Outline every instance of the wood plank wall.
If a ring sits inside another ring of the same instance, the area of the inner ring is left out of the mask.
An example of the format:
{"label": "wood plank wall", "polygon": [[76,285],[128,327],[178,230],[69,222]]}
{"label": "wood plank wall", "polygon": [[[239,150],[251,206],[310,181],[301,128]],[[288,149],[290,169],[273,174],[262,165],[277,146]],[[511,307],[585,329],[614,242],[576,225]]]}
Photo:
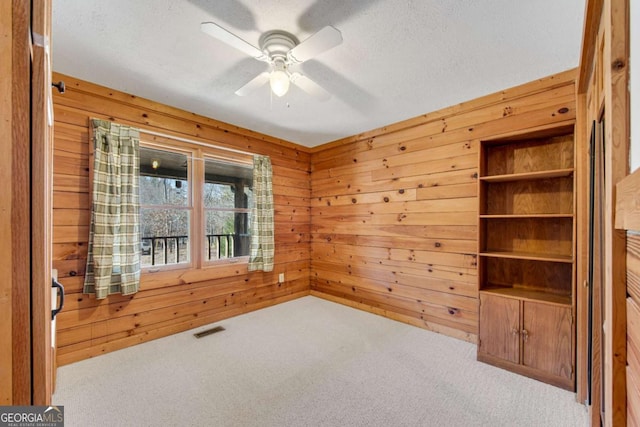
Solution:
{"label": "wood plank wall", "polygon": [[[4,337],[0,345],[0,405],[9,405],[13,404],[12,387],[13,383],[12,336],[13,319],[12,314],[12,287],[13,281],[12,248],[13,239],[11,223],[13,191],[1,191],[0,196],[0,202],[3,207],[0,211],[0,239],[10,244],[0,247],[0,274],[5,280],[0,281],[0,336]],[[12,88],[12,61],[4,60],[0,64],[0,132],[4,135],[11,135],[13,125]],[[2,58],[11,58],[13,46],[12,27],[12,3],[3,1],[0,5],[0,54]],[[1,138],[0,146],[4,155],[0,157],[0,178],[5,182],[12,182],[13,138]]]}
{"label": "wood plank wall", "polygon": [[627,389],[627,421],[628,425],[640,425],[640,224],[637,224],[635,230],[627,235],[627,315],[627,365],[626,369]]}
{"label": "wood plank wall", "polygon": [[[596,248],[601,247],[603,261],[595,266],[604,272],[603,277],[602,314],[596,309],[594,319],[604,319],[601,330],[602,352],[594,351],[594,366],[590,412],[590,424],[610,426],[627,425],[627,341],[627,249],[626,232],[614,227],[615,211],[618,200],[615,186],[629,174],[629,96],[628,87],[629,65],[629,0],[588,0],[586,4],[581,59],[577,84],[579,111],[578,120],[586,141],[593,121],[603,123],[604,157],[604,175],[601,180],[604,207],[603,218],[603,236]],[[588,249],[588,241],[582,240],[579,248],[583,261],[578,276],[584,280],[587,264],[584,251]],[[579,391],[579,397],[585,397],[586,388]],[[579,339],[586,344],[587,334]],[[588,224],[585,216],[582,224]],[[604,395],[600,400],[600,389]]]}
{"label": "wood plank wall", "polygon": [[[575,69],[310,150],[303,147],[63,75],[54,74],[54,81],[65,80],[68,90],[64,95],[54,94],[55,131],[54,154],[54,265],[68,294],[65,310],[58,317],[58,363],[62,365],[233,316],[311,293],[324,298],[473,342],[477,340],[477,169],[479,140],[533,127],[572,122],[575,118]],[[88,123],[93,116],[152,130],[271,156],[274,167],[274,187],[276,207],[276,267],[273,273],[247,273],[246,266],[232,265],[209,269],[156,273],[143,276],[141,291],[133,296],[114,295],[100,302],[81,293],[85,266],[89,216]],[[286,282],[278,285],[277,274],[285,271]]]}
{"label": "wood plank wall", "polygon": [[28,2],[6,2],[0,2],[0,92],[0,153],[0,178],[7,184],[0,194],[0,238],[3,243],[0,249],[0,357],[0,405],[31,405],[31,344],[29,338],[31,334],[30,315],[31,294],[30,269],[30,172],[30,83],[29,24],[31,7]]}
{"label": "wood plank wall", "polygon": [[[31,405],[50,405],[52,393],[55,388],[55,350],[53,350],[51,313],[52,309],[51,293],[52,273],[52,197],[53,163],[53,125],[48,119],[52,101],[51,62],[50,47],[32,43],[31,86],[31,134],[30,157],[27,161],[31,163],[31,225],[30,229],[31,245],[31,352],[32,356],[31,377]],[[30,29],[33,33],[43,35],[45,40],[51,40],[51,16],[52,0],[32,0],[31,5]]]}
{"label": "wood plank wall", "polygon": [[[62,365],[167,335],[309,294],[310,259],[309,244],[310,234],[309,181],[310,153],[303,147],[83,81],[67,76],[54,73],[54,81],[64,80],[68,91],[62,95],[54,94],[55,128],[54,132],[53,267],[58,269],[60,281],[65,286],[67,297],[64,310],[58,315],[58,363]],[[270,156],[273,163],[276,241],[275,269],[270,273],[248,273],[246,264],[231,265],[195,270],[182,270],[142,275],[141,291],[132,296],[113,295],[100,302],[82,293],[87,250],[89,218],[89,179],[88,174],[89,132],[88,125],[91,117],[102,118],[176,136],[209,142],[214,145],[233,148]],[[285,273],[285,283],[278,284],[278,273]]]}
{"label": "wood plank wall", "polygon": [[633,173],[629,175],[617,184],[616,228],[627,230],[626,254],[626,306],[627,310],[626,329],[627,333],[626,342],[627,351],[626,370],[626,391],[627,425],[634,426],[640,425],[640,207],[640,168]]}
{"label": "wood plank wall", "polygon": [[478,301],[476,257],[477,253],[477,182],[479,141],[515,131],[558,123],[573,123],[575,119],[575,69],[562,73],[317,148],[312,154],[311,245],[311,294],[473,342],[477,341]]}

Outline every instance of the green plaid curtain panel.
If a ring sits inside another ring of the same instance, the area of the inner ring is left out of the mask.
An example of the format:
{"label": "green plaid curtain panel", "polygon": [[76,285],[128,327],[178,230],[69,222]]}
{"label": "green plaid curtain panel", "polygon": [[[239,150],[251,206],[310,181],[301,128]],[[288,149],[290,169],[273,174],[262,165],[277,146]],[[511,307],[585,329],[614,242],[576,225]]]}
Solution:
{"label": "green plaid curtain panel", "polygon": [[139,193],[139,133],[138,129],[92,118],[94,152],[91,220],[87,262],[84,287],[84,293],[95,294],[97,299],[102,299],[113,293],[131,294],[138,290],[140,279]]}
{"label": "green plaid curtain panel", "polygon": [[274,260],[274,216],[272,182],[272,169],[270,158],[266,156],[255,155],[253,159],[253,187],[254,205],[252,209],[251,234],[250,256],[248,267],[249,271],[261,270],[268,272],[273,270]]}

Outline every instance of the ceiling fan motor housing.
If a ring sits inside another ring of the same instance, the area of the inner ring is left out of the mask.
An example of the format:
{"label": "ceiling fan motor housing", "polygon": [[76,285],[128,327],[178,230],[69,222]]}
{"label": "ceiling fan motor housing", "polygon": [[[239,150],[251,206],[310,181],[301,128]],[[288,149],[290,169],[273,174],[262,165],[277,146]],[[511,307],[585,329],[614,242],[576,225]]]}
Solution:
{"label": "ceiling fan motor housing", "polygon": [[339,30],[331,26],[326,26],[306,39],[301,43],[293,34],[280,30],[274,30],[264,33],[260,38],[258,48],[213,22],[201,22],[201,31],[241,51],[257,60],[267,62],[271,68],[270,72],[262,72],[235,92],[238,96],[244,96],[269,81],[273,93],[281,97],[288,91],[289,83],[293,83],[304,91],[321,101],[328,100],[331,96],[326,90],[309,78],[296,71],[289,70],[290,68],[342,43],[342,36]]}
{"label": "ceiling fan motor housing", "polygon": [[286,32],[278,30],[266,32],[261,38],[260,43],[261,50],[267,54],[275,63],[277,58],[283,60],[281,61],[287,62],[287,53],[299,43],[296,37]]}

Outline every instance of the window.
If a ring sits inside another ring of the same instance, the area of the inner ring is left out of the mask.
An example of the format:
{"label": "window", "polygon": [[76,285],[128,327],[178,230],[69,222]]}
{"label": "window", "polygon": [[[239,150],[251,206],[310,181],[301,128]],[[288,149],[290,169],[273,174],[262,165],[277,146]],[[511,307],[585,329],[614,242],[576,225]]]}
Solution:
{"label": "window", "polygon": [[252,193],[251,189],[253,172],[251,166],[225,162],[207,158],[204,163],[204,181],[203,192],[205,249],[204,260],[211,260],[248,256],[250,243],[249,232],[249,215],[252,202]]}
{"label": "window", "polygon": [[190,264],[190,222],[192,214],[191,188],[189,176],[191,167],[190,155],[186,153],[173,152],[147,147],[140,147],[140,219],[141,241],[141,261],[142,267],[176,264]]}
{"label": "window", "polygon": [[249,156],[231,157],[227,155],[222,156],[213,148],[205,150],[198,147],[190,151],[182,151],[173,147],[144,144],[140,149],[140,200],[141,262],[143,268],[186,267],[192,265],[199,267],[205,264],[213,264],[249,256],[250,243],[249,226],[253,196],[252,192],[253,170]]}

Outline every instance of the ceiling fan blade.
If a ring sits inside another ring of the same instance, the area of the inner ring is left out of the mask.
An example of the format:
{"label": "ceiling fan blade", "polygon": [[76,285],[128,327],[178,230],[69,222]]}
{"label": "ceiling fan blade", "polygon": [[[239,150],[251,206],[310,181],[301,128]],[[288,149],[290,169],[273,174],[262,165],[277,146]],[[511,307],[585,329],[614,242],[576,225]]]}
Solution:
{"label": "ceiling fan blade", "polygon": [[269,72],[263,72],[247,83],[236,91],[235,94],[239,96],[243,96],[247,95],[255,90],[269,81]]}
{"label": "ceiling fan blade", "polygon": [[314,97],[320,101],[326,101],[331,98],[331,94],[319,85],[312,80],[307,77],[303,75],[298,73],[294,73],[291,77],[291,82],[302,89],[304,91]]}
{"label": "ceiling fan blade", "polygon": [[261,50],[238,37],[227,30],[212,22],[203,22],[201,25],[201,31],[225,43],[230,46],[235,48],[259,60],[264,60],[268,58]]}
{"label": "ceiling fan blade", "polygon": [[336,46],[342,43],[343,39],[340,31],[331,26],[326,26],[290,50],[287,54],[288,59],[293,63],[300,63],[312,58],[319,54]]}

